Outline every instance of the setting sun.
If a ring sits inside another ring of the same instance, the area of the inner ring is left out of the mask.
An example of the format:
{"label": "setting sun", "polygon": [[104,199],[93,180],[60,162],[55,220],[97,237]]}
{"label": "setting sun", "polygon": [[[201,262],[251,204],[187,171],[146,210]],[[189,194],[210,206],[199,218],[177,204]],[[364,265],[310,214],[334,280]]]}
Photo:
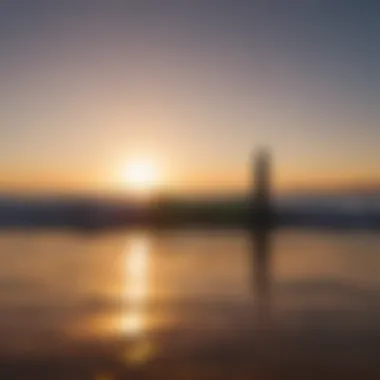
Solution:
{"label": "setting sun", "polygon": [[158,171],[156,165],[151,160],[147,159],[135,159],[129,163],[125,171],[125,177],[124,175],[125,182],[129,189],[140,192],[144,192],[149,191],[153,189],[157,186],[159,178],[158,177]]}

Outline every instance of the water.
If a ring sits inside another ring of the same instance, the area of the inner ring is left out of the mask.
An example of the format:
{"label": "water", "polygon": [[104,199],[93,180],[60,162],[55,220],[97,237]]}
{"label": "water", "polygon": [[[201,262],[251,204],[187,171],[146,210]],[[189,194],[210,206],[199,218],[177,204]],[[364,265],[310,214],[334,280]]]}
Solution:
{"label": "water", "polygon": [[242,231],[190,231],[162,232],[136,231],[111,233],[89,236],[63,232],[9,232],[0,234],[0,378],[48,378],[119,379],[126,374],[156,378],[244,378],[249,373],[276,378],[310,377],[311,372],[318,378],[355,375],[365,378],[378,378],[380,370],[377,360],[380,350],[380,236],[374,233],[356,232],[319,232],[292,230],[282,230],[257,242],[249,233]]}

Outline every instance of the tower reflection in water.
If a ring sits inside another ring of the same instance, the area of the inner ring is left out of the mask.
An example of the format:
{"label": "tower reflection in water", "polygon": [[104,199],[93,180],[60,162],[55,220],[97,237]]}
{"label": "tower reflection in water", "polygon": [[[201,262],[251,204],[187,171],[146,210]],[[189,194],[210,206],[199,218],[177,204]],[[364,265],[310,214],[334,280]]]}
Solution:
{"label": "tower reflection in water", "polygon": [[148,236],[142,234],[138,234],[131,237],[128,241],[125,248],[123,256],[124,264],[124,276],[125,280],[123,290],[121,327],[122,333],[127,343],[126,351],[123,353],[123,357],[126,362],[132,364],[142,364],[148,360],[152,355],[152,345],[147,336],[147,305],[149,296],[150,262],[150,242]]}
{"label": "tower reflection in water", "polygon": [[253,294],[255,301],[255,320],[254,324],[255,332],[254,336],[255,354],[259,357],[263,364],[268,363],[278,355],[277,345],[276,330],[273,316],[271,266],[271,243],[272,237],[271,232],[267,229],[258,229],[251,231],[250,237],[251,243],[252,274],[251,283]]}
{"label": "tower reflection in water", "polygon": [[250,240],[251,238],[252,250],[251,254],[252,260],[252,286],[257,308],[257,320],[259,329],[263,329],[266,330],[271,328],[272,314],[271,283],[271,252],[270,248],[271,242],[271,235],[269,231],[260,229],[251,233]]}

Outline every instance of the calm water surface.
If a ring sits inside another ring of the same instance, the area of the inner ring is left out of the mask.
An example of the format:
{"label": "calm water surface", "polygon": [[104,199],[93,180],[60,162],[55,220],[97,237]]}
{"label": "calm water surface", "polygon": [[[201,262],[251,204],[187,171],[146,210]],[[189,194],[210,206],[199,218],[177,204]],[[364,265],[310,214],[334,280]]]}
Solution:
{"label": "calm water surface", "polygon": [[[363,378],[380,378],[380,366],[377,362],[380,353],[380,235],[355,232],[304,232],[283,229],[266,241],[259,243],[244,231],[121,232],[87,236],[66,232],[10,232],[0,234],[0,350],[2,367],[9,371],[38,362],[41,368],[54,361],[54,379],[61,361],[66,369],[72,366],[74,375],[61,378],[75,378],[75,368],[82,368],[82,378],[117,379],[127,371],[140,371],[147,368],[160,368],[167,378],[186,374],[190,378],[237,378],[246,376],[248,372],[270,374],[274,379],[277,371],[283,374],[314,373],[317,378],[326,378],[326,374],[356,372]],[[76,364],[86,359],[87,367]]]}

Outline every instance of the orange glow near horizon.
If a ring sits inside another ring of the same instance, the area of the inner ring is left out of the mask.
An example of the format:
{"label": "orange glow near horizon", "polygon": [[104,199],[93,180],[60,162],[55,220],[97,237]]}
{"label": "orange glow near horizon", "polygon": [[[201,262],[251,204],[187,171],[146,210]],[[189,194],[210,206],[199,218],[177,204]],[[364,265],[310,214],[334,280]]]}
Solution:
{"label": "orange glow near horizon", "polygon": [[[70,167],[64,171],[31,171],[25,174],[19,170],[4,172],[1,186],[4,193],[37,195],[60,194],[110,194],[132,196],[138,198],[150,197],[161,193],[177,196],[188,196],[200,194],[246,193],[251,185],[251,167],[246,163],[235,168],[218,166],[212,167],[192,167],[185,163],[175,162],[168,167],[149,156],[142,156],[107,161],[100,167],[87,170],[79,166],[74,168]],[[379,186],[380,180],[373,174],[374,168],[353,168],[342,171],[329,167],[320,167],[315,170],[307,170],[300,166],[296,167],[288,164],[283,164],[273,156],[273,188],[276,192],[313,189],[318,190],[336,190],[353,187],[369,188]]]}

